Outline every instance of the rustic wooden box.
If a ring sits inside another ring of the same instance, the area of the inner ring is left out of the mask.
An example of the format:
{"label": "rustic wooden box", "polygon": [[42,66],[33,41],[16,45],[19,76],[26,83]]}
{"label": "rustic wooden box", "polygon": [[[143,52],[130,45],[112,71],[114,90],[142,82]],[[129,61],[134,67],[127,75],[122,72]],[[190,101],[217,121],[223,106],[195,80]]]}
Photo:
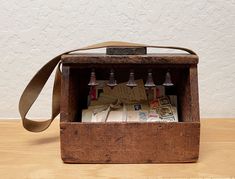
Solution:
{"label": "rustic wooden box", "polygon": [[[185,162],[196,162],[199,155],[200,125],[198,93],[197,67],[198,59],[197,55],[185,54],[159,54],[137,55],[117,55],[95,54],[71,54],[62,56],[62,71],[61,114],[61,121],[60,125],[61,131],[61,154],[62,158],[65,163],[162,163]],[[165,72],[170,68],[175,87],[173,91],[178,97],[178,113],[180,122],[176,123],[171,122],[167,123],[160,122],[142,123],[87,123],[81,122],[81,117],[82,109],[87,108],[87,97],[89,90],[88,84],[92,67],[96,70],[97,79],[108,79],[110,68],[114,68],[116,73],[116,78],[118,82],[122,82],[127,81],[130,69],[135,69],[135,79],[145,78],[147,69],[151,68],[153,72],[155,82],[158,84],[163,84]]]}

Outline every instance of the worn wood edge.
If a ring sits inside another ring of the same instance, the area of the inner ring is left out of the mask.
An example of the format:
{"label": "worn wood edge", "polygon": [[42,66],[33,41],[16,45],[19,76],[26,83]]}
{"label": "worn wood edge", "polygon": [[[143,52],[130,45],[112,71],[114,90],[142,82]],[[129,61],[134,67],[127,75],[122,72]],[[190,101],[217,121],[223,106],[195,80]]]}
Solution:
{"label": "worn wood edge", "polygon": [[94,122],[96,123],[90,122],[79,122],[75,121],[71,122],[69,121],[61,120],[60,125],[60,130],[61,128],[63,131],[63,127],[66,127],[68,125],[75,125],[73,126],[80,125],[84,125],[91,126],[91,125],[95,126],[112,125],[144,125],[160,125],[158,126],[165,125],[171,125],[173,127],[177,125],[181,126],[188,125],[195,125],[196,128],[198,126],[200,130],[200,121],[196,121],[178,122]]}
{"label": "worn wood edge", "polygon": [[198,55],[185,53],[150,53],[139,55],[108,55],[105,53],[71,53],[69,54],[65,54],[61,56],[61,58],[76,57],[101,57],[99,58],[108,57],[131,57],[135,56],[146,57],[153,57],[157,56],[162,57],[170,57],[174,56],[181,57],[179,56],[184,57],[189,57],[198,58]]}
{"label": "worn wood edge", "polygon": [[183,161],[170,161],[156,162],[152,162],[152,163],[147,161],[145,162],[138,163],[132,162],[133,163],[125,162],[109,162],[111,163],[103,162],[80,162],[80,163],[76,160],[65,158],[61,158],[63,162],[63,163],[68,164],[141,164],[139,165],[144,164],[173,164],[188,163],[196,163],[198,162],[198,158],[192,159],[190,162],[189,160],[185,161],[181,160]]}
{"label": "worn wood edge", "polygon": [[61,126],[66,125],[134,125],[132,124],[137,125],[147,125],[151,124],[156,125],[190,125],[188,124],[193,125],[199,125],[200,127],[200,121],[194,121],[178,122],[82,122],[72,121],[74,122],[66,121],[61,121],[60,124]]}
{"label": "worn wood edge", "polygon": [[71,54],[67,55],[62,55],[61,59],[64,64],[69,63],[67,64],[74,63],[79,63],[84,64],[88,63],[88,64],[92,62],[94,64],[105,64],[103,63],[112,64],[162,64],[197,64],[198,62],[198,56],[196,55],[190,55],[168,54],[160,55],[162,54],[146,55],[91,55],[78,55]]}

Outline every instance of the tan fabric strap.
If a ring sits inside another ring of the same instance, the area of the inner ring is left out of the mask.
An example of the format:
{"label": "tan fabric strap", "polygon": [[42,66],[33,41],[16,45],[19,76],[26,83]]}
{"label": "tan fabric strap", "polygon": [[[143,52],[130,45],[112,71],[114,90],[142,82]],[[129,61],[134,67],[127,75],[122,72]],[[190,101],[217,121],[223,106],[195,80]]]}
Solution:
{"label": "tan fabric strap", "polygon": [[[49,127],[51,123],[54,119],[60,112],[60,103],[61,77],[61,73],[59,69],[59,65],[62,55],[72,53],[70,52],[82,51],[86,50],[103,48],[108,47],[142,47],[159,48],[163,48],[181,50],[188,52],[188,53],[196,55],[196,53],[189,49],[180,47],[166,46],[156,46],[141,44],[113,41],[105,42],[69,51],[57,56],[51,60],[40,69],[31,80],[26,87],[21,96],[19,103],[19,112],[21,116],[24,128],[32,132],[39,132],[43,131]],[[54,83],[52,99],[52,113],[51,118],[44,121],[37,121],[25,118],[28,112],[39,95],[50,76],[53,71],[58,64],[56,72]]]}

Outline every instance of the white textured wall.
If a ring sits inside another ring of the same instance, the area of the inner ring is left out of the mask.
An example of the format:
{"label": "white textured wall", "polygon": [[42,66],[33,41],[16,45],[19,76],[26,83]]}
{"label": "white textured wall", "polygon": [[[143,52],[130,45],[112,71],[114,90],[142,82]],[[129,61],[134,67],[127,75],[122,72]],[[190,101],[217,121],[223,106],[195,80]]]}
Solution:
{"label": "white textured wall", "polygon": [[[83,0],[69,0],[71,1],[59,0],[55,1],[49,0],[43,0],[39,1],[33,0],[1,0],[0,11],[0,85],[0,118],[19,118],[18,111],[18,101],[22,91],[28,82],[37,70],[50,59],[61,52],[97,42],[112,40],[119,40],[158,45],[174,45],[183,46],[191,48],[197,52],[200,58],[199,69],[200,101],[201,117],[235,117],[235,14],[235,0],[196,0],[180,0],[176,1],[168,0],[101,0],[97,1]],[[48,117],[50,112],[51,86],[52,79],[48,84],[39,101],[30,114],[38,117]]]}

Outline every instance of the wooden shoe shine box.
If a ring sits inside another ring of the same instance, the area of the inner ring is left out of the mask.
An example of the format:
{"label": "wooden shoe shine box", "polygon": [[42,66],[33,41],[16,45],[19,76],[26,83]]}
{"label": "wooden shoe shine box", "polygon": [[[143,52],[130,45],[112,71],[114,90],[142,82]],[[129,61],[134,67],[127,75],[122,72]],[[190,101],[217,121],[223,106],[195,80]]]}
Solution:
{"label": "wooden shoe shine box", "polygon": [[[197,72],[198,56],[194,54],[181,53],[153,54],[145,54],[147,48],[106,48],[106,54],[86,53],[69,54],[61,56],[62,64],[61,107],[60,137],[61,135],[61,152],[62,160],[66,163],[168,163],[191,162],[196,162],[199,156],[200,124],[198,90],[198,79]],[[87,98],[89,91],[89,82],[91,70],[95,69],[97,79],[108,79],[111,68],[115,69],[115,77],[118,82],[126,82],[129,75],[130,69],[134,69],[136,79],[146,78],[146,73],[148,69],[152,69],[154,81],[158,84],[162,84],[164,81],[165,72],[170,69],[172,80],[175,85],[174,92],[177,96],[178,104],[178,114],[179,122],[148,122],[144,123],[112,122],[95,123],[81,122],[82,110],[87,108]]]}

